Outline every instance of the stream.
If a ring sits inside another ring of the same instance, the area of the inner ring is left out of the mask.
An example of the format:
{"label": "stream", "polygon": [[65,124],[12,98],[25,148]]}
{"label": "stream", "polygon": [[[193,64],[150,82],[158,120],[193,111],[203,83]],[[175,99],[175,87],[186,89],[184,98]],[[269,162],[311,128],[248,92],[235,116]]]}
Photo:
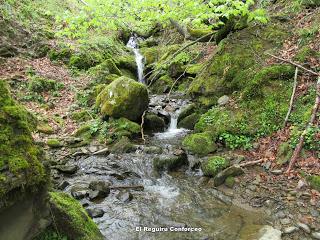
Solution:
{"label": "stream", "polygon": [[[70,185],[63,190],[78,198],[84,207],[91,211],[100,213],[93,218],[106,239],[117,240],[159,240],[200,239],[229,240],[241,239],[246,240],[255,239],[252,234],[256,234],[267,221],[262,213],[245,210],[234,205],[231,198],[224,195],[214,188],[204,185],[201,170],[192,167],[199,159],[194,156],[188,155],[189,166],[185,166],[174,172],[163,171],[159,172],[154,169],[153,162],[155,158],[172,156],[176,150],[181,151],[181,143],[188,130],[177,128],[177,121],[179,114],[190,102],[181,95],[172,96],[169,101],[164,95],[152,95],[150,99],[149,112],[165,111],[170,120],[168,127],[164,132],[153,133],[148,134],[146,144],[135,142],[135,152],[119,154],[110,154],[106,156],[88,156],[70,160],[72,165],[77,165],[79,169],[76,174],[64,178]],[[99,200],[89,200],[88,195],[89,184],[95,181],[107,182],[112,186],[122,186],[121,188],[112,188],[108,196]],[[143,74],[143,58],[138,49],[135,39],[131,37],[127,46],[133,49],[137,61],[139,82],[144,83]],[[137,186],[132,188],[122,187],[124,186]]]}

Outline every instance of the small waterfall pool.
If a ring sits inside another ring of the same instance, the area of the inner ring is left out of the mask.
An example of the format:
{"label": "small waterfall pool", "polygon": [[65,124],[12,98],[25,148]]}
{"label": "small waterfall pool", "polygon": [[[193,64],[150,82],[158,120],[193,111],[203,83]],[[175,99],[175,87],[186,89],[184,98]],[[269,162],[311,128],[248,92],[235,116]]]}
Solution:
{"label": "small waterfall pool", "polygon": [[144,57],[140,52],[138,46],[138,38],[135,36],[131,36],[127,44],[127,47],[131,48],[133,51],[135,56],[135,60],[137,65],[137,69],[138,81],[144,84],[145,84],[144,73]]}

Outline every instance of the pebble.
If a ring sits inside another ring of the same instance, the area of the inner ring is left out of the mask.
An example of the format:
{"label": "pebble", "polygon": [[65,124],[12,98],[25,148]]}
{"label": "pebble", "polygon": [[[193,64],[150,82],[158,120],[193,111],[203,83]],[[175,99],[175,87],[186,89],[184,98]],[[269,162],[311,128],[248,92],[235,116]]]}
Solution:
{"label": "pebble", "polygon": [[94,208],[92,209],[87,209],[88,215],[93,218],[98,218],[103,216],[104,215],[104,211],[101,209]]}
{"label": "pebble", "polygon": [[275,216],[280,219],[282,219],[286,217],[286,214],[282,211],[280,211],[276,213]]}
{"label": "pebble", "polygon": [[289,227],[288,227],[284,229],[283,233],[286,234],[290,234],[297,231],[298,230],[299,230],[297,227],[293,226]]}
{"label": "pebble", "polygon": [[282,218],[284,219],[280,219],[280,223],[283,225],[289,225],[291,222],[292,221],[288,218]]}
{"label": "pebble", "polygon": [[280,170],[272,170],[271,173],[275,175],[278,175],[282,174],[282,170],[278,169]]}
{"label": "pebble", "polygon": [[69,187],[70,183],[66,181],[63,181],[59,183],[58,188],[60,190],[64,190],[68,185]]}
{"label": "pebble", "polygon": [[315,239],[316,239],[320,240],[320,232],[314,232],[310,235]]}
{"label": "pebble", "polygon": [[308,225],[307,225],[303,223],[299,222],[297,225],[298,227],[307,233],[310,233],[311,231]]}
{"label": "pebble", "polygon": [[311,208],[310,213],[313,217],[319,217],[319,211],[315,210],[316,209],[312,209]]}

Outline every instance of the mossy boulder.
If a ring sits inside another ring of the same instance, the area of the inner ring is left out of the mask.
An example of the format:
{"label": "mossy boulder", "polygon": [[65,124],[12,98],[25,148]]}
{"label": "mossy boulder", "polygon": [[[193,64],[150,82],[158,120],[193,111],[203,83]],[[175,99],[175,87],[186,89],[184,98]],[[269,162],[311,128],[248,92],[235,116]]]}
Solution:
{"label": "mossy boulder", "polygon": [[[91,119],[91,116],[88,110],[80,110],[82,111],[73,112],[71,115],[71,119],[76,121],[79,122],[83,122],[87,121]],[[104,88],[105,86],[106,85],[101,86]]]}
{"label": "mossy boulder", "polygon": [[188,164],[188,160],[187,155],[184,151],[180,150],[176,150],[174,154],[170,155],[162,156],[154,158],[153,163],[154,169],[157,171],[162,171],[166,170],[168,171],[172,171],[176,170],[182,166]]}
{"label": "mossy boulder", "polygon": [[214,156],[205,161],[201,163],[201,169],[204,175],[207,176],[213,177],[217,175],[218,173],[224,169],[229,166],[230,162],[225,158],[220,156]]}
{"label": "mossy boulder", "polygon": [[189,105],[183,109],[182,110],[179,115],[178,118],[178,123],[183,119],[188,116],[194,113],[195,113],[196,109],[197,109],[197,105],[193,103]]}
{"label": "mossy boulder", "polygon": [[20,197],[27,191],[32,192],[36,190],[39,185],[44,185],[47,180],[45,169],[42,162],[45,158],[43,152],[34,142],[32,137],[32,133],[36,128],[36,119],[21,106],[16,102],[12,98],[7,85],[4,81],[0,80],[0,167],[1,171],[0,178],[0,209],[7,206],[15,203],[16,199],[9,199],[12,197],[9,193],[15,191]]}
{"label": "mossy boulder", "polygon": [[150,90],[151,88],[152,93],[160,94],[167,93],[171,90],[170,89],[174,82],[172,78],[168,75],[164,75],[157,79],[155,80],[153,84],[152,83]]}
{"label": "mossy boulder", "polygon": [[217,146],[215,142],[215,138],[209,133],[207,132],[203,132],[205,133],[199,133],[188,135],[183,141],[183,147],[187,150],[191,152],[200,156],[204,156],[217,150]]}
{"label": "mossy boulder", "polygon": [[104,239],[98,228],[91,218],[90,218],[85,210],[78,201],[69,196],[68,194],[60,192],[50,192],[50,204],[51,210],[55,220],[55,227],[57,227],[58,231],[66,235],[69,239],[90,240],[102,240]]}
{"label": "mossy boulder", "polygon": [[145,130],[154,132],[157,131],[163,131],[166,125],[164,119],[160,117],[153,113],[147,113],[145,116],[144,128]]}
{"label": "mossy boulder", "polygon": [[141,51],[145,58],[147,66],[148,65],[155,63],[159,59],[160,55],[159,51],[157,47],[154,47],[150,48],[142,48]]}
{"label": "mossy boulder", "polygon": [[194,113],[184,118],[180,121],[179,120],[178,127],[179,128],[183,128],[193,130],[195,126],[195,125],[199,120],[201,116],[202,115],[198,113]]}
{"label": "mossy boulder", "polygon": [[142,116],[143,112],[147,109],[149,101],[148,92],[146,86],[133,80],[126,77],[121,77],[116,80],[107,86],[98,96],[96,101],[96,105],[100,110],[103,117],[113,117],[117,118],[124,117],[130,120],[136,121]]}

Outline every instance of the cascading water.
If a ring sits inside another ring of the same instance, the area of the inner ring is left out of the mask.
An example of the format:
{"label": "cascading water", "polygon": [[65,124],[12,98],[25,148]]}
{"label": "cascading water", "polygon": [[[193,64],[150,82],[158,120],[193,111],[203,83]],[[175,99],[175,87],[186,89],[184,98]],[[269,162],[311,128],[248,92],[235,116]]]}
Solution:
{"label": "cascading water", "polygon": [[131,36],[127,44],[127,47],[131,48],[133,51],[135,55],[135,60],[137,65],[138,81],[144,84],[145,84],[144,73],[144,57],[140,52],[138,46],[138,40],[136,36]]}

